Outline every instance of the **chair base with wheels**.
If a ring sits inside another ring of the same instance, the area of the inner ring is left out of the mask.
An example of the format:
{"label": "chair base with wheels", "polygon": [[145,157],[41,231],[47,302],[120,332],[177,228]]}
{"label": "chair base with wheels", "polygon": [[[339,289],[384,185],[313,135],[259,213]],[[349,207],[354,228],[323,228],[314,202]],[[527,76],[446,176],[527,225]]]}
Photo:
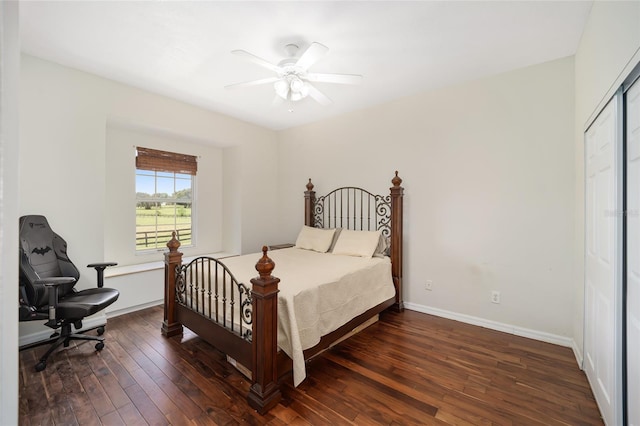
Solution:
{"label": "chair base with wheels", "polygon": [[101,351],[104,347],[104,338],[100,337],[104,332],[104,327],[102,326],[97,329],[97,334],[100,336],[92,336],[84,334],[72,332],[72,325],[77,329],[82,327],[81,321],[80,324],[75,324],[67,323],[62,325],[60,333],[53,333],[59,337],[51,344],[51,345],[47,351],[39,360],[34,369],[39,372],[45,370],[48,358],[52,353],[62,345],[64,347],[68,347],[71,341],[74,340],[97,341],[95,345],[96,351]]}

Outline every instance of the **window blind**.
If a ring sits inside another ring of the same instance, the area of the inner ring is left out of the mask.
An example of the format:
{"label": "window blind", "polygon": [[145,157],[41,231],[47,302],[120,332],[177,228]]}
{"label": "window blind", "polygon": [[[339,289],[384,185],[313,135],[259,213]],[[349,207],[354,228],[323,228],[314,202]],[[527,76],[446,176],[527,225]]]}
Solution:
{"label": "window blind", "polygon": [[138,169],[178,173],[196,175],[197,169],[197,157],[195,156],[164,151],[141,147],[136,147],[137,152],[136,159],[136,168]]}

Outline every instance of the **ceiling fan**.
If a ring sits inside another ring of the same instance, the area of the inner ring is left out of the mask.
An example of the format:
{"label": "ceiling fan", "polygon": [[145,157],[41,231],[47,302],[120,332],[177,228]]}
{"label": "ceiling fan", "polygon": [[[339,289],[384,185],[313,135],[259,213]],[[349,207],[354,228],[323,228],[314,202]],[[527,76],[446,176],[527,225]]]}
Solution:
{"label": "ceiling fan", "polygon": [[288,56],[277,64],[273,64],[244,50],[233,50],[231,53],[249,60],[276,73],[277,76],[228,85],[224,88],[239,88],[272,83],[276,94],[273,103],[278,104],[288,100],[295,102],[303,99],[309,96],[322,105],[332,104],[332,100],[310,83],[314,82],[348,84],[358,84],[362,79],[362,75],[315,73],[309,72],[310,67],[327,54],[329,48],[319,42],[313,42],[302,54],[298,56],[299,47],[295,44],[287,44],[284,49]]}

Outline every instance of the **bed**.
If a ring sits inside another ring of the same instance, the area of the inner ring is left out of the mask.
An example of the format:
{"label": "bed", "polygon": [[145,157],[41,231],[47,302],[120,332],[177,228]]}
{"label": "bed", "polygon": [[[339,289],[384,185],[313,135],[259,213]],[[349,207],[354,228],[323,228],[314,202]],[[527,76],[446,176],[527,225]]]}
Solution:
{"label": "bed", "polygon": [[175,236],[166,244],[169,250],[165,254],[164,318],[161,330],[166,337],[182,334],[184,325],[218,349],[252,381],[247,399],[251,407],[264,414],[277,404],[281,398],[280,383],[291,374],[295,387],[305,378],[305,362],[369,322],[385,309],[403,310],[402,287],[402,272],[403,194],[402,181],[396,172],[388,195],[377,195],[358,187],[342,187],[317,197],[310,178],[304,193],[304,224],[293,247],[269,251],[266,245],[261,253],[218,259],[203,256],[184,263]]}

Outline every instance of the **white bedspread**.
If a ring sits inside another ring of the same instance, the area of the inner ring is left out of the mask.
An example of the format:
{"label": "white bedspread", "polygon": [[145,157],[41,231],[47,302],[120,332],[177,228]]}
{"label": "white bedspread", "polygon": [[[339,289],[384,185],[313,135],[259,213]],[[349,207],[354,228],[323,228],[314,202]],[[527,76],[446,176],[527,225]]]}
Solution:
{"label": "white bedspread", "polygon": [[[306,375],[303,351],[316,345],[322,336],[335,330],[356,316],[396,295],[391,276],[391,264],[389,258],[367,258],[319,253],[295,248],[289,248],[268,252],[268,256],[275,262],[274,276],[280,278],[278,305],[278,346],[293,359],[294,386],[303,381]],[[223,259],[223,261],[239,281],[250,286],[250,280],[258,276],[255,265],[261,256],[261,252]]]}

